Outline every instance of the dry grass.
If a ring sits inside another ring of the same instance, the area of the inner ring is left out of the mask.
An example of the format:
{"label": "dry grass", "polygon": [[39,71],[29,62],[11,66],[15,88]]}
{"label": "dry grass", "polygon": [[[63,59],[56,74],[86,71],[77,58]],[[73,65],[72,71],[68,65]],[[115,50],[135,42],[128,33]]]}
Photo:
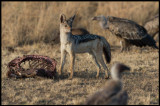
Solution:
{"label": "dry grass", "polygon": [[[128,65],[133,69],[131,71],[123,74],[124,87],[127,91],[129,95],[129,100],[128,104],[134,105],[142,104],[146,105],[153,104],[159,104],[159,52],[155,51],[150,48],[146,47],[142,49],[133,46],[131,51],[127,53],[119,53],[120,49],[119,44],[116,37],[108,35],[112,35],[107,31],[104,31],[96,26],[96,22],[91,22],[90,19],[93,16],[102,14],[106,16],[109,15],[131,19],[142,25],[145,21],[151,17],[159,12],[159,6],[158,2],[90,2],[22,2],[2,2],[2,47],[1,45],[2,53],[2,64],[1,68],[2,70],[1,74],[2,84],[1,83],[2,90],[1,94],[2,100],[2,105],[11,104],[69,104],[80,104],[84,102],[86,98],[103,86],[106,81],[108,81],[104,79],[104,72],[101,71],[100,78],[96,79],[96,67],[90,56],[86,54],[77,55],[76,59],[74,77],[72,80],[67,80],[69,72],[68,68],[69,66],[69,62],[68,58],[63,71],[64,78],[57,81],[51,79],[39,78],[17,79],[9,79],[5,76],[8,69],[6,66],[8,62],[18,56],[22,56],[25,54],[36,54],[43,55],[55,58],[58,63],[57,68],[59,67],[60,61],[60,55],[59,44],[50,45],[53,39],[57,40],[59,27],[59,17],[60,13],[67,14],[67,18],[68,17],[72,16],[77,10],[78,14],[76,18],[73,26],[78,27],[83,27],[87,29],[92,33],[93,33],[105,36],[111,45],[112,53],[112,59],[111,63],[106,65],[110,68],[112,64],[118,61]],[[15,48],[15,52],[10,52],[6,47],[10,46]]]}
{"label": "dry grass", "polygon": [[[69,69],[68,71],[69,63],[68,58],[63,71],[63,78],[57,81],[51,79],[39,78],[17,79],[8,79],[6,76],[7,69],[6,64],[12,59],[18,56],[21,56],[25,54],[35,54],[46,55],[50,57],[54,57],[58,63],[57,68],[59,67],[60,61],[60,54],[59,45],[52,46],[44,44],[36,44],[31,46],[24,46],[18,49],[13,53],[9,52],[5,49],[2,49],[2,96],[1,94],[2,100],[2,104],[60,104],[80,104],[84,102],[86,98],[103,86],[106,81],[108,81],[104,79],[104,70],[100,74],[100,78],[96,79],[96,67],[93,61],[89,55],[86,59],[87,54],[78,54],[76,58],[75,65],[74,77],[72,80],[68,80],[69,74]],[[129,53],[119,53],[120,49],[116,49],[120,47],[112,47],[112,59],[111,63],[107,65],[110,68],[112,64],[118,61],[122,62],[122,63],[126,64],[132,68],[132,70],[123,74],[124,87],[127,91],[129,95],[129,100],[128,104],[136,105],[141,104],[149,105],[150,104],[159,104],[159,63],[159,53],[156,51],[150,50],[150,48],[146,48],[141,50],[133,50],[140,48],[133,47]]]}
{"label": "dry grass", "polygon": [[[106,16],[110,15],[113,16],[121,17],[133,20],[142,25],[147,19],[151,18],[151,17],[159,12],[159,6],[158,2],[2,2],[2,47],[11,46],[15,47],[27,44],[32,44],[38,42],[42,42],[49,43],[51,42],[59,36],[57,34],[59,30],[59,17],[61,13],[67,14],[67,18],[68,17],[72,16],[76,11],[78,14],[74,22],[74,27],[83,27],[87,29],[92,33],[99,34],[105,36],[106,32],[103,31],[94,24],[96,24],[95,22],[91,22],[91,17],[102,14]],[[112,37],[108,37],[108,39],[112,39]]]}

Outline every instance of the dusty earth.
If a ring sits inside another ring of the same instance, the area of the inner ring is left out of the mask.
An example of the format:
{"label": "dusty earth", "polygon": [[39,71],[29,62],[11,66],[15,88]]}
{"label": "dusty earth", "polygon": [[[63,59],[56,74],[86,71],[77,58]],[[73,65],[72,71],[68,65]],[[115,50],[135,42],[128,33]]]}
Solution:
{"label": "dusty earth", "polygon": [[[68,80],[69,72],[69,63],[68,56],[63,72],[63,77],[58,80],[50,79],[35,77],[36,78],[16,79],[14,78],[10,79],[6,77],[6,73],[8,69],[6,65],[13,59],[18,56],[33,54],[45,55],[56,59],[57,63],[57,70],[60,64],[60,52],[58,44],[53,46],[44,44],[38,44],[25,46],[21,47],[17,47],[13,53],[2,47],[2,63],[1,70],[2,68],[1,75],[1,96],[1,100],[3,105],[33,105],[54,105],[58,104],[62,105],[83,104],[87,97],[88,97],[101,88],[108,80],[104,79],[104,70],[100,72],[100,77],[96,79],[96,66],[91,57],[87,54],[80,54],[76,55],[75,67],[74,76],[72,80]],[[159,52],[148,47],[141,49],[137,47],[132,47],[131,51],[129,52],[120,53],[120,46],[114,46],[116,47],[111,46],[112,59],[110,64],[106,64],[110,70],[112,64],[116,62],[120,62],[125,64],[131,67],[131,71],[125,72],[122,77],[124,85],[124,89],[127,90],[129,96],[128,105],[137,105],[139,104],[144,105],[155,104],[159,104]]]}

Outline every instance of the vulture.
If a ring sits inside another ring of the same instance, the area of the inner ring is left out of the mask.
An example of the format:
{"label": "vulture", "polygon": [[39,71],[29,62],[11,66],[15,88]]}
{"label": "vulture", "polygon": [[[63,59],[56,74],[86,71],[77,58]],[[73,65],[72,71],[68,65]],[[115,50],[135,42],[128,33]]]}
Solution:
{"label": "vulture", "polygon": [[149,20],[144,24],[144,27],[147,31],[155,40],[159,42],[159,38],[158,40],[159,34],[159,14],[155,16]]}
{"label": "vulture", "polygon": [[102,88],[98,91],[96,92],[86,100],[84,104],[87,105],[127,105],[128,99],[128,95],[126,91],[121,88],[123,88],[122,86],[122,82],[120,76],[120,74],[126,70],[130,70],[130,67],[127,66],[121,63],[115,63],[111,68],[111,75],[112,79],[106,82],[103,88]]}
{"label": "vulture", "polygon": [[106,19],[106,17],[102,15],[100,16],[96,16],[92,18],[92,20],[96,20],[99,21],[100,26],[104,29],[108,29],[112,34],[117,36],[121,41],[120,40],[121,48],[121,53],[124,50],[128,50],[130,46],[130,45],[134,45],[139,47],[148,46],[149,46],[153,48],[158,49],[158,47],[156,45],[156,41],[149,35],[147,31],[143,26],[139,25],[135,22],[127,19],[121,18],[110,16],[109,15]]}

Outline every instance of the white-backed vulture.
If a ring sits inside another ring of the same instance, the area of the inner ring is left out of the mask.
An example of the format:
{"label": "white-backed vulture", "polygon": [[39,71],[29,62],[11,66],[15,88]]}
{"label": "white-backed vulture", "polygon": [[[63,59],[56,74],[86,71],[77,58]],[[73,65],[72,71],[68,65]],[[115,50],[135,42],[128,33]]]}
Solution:
{"label": "white-backed vulture", "polygon": [[106,83],[103,88],[102,88],[87,99],[84,104],[87,105],[127,105],[128,97],[128,95],[126,91],[124,90],[122,90],[122,82],[120,78],[120,74],[124,71],[126,70],[130,70],[130,67],[127,66],[123,64],[119,63],[116,63],[112,66],[111,71],[111,75],[112,79],[106,82]]}
{"label": "white-backed vulture", "polygon": [[159,14],[149,20],[144,24],[144,26],[148,33],[158,42],[160,42],[158,41],[160,40],[155,37],[159,36]]}
{"label": "white-backed vulture", "polygon": [[143,26],[139,25],[135,22],[130,20],[116,17],[110,16],[109,15],[106,19],[106,17],[102,15],[100,16],[96,16],[92,18],[92,20],[96,20],[99,21],[100,26],[104,29],[108,29],[108,30],[113,33],[112,34],[117,36],[117,37],[121,39],[121,51],[125,50],[123,49],[129,49],[127,48],[131,45],[134,45],[140,47],[146,46],[150,46],[157,49],[159,48],[156,45],[156,41],[148,34],[146,30]]}

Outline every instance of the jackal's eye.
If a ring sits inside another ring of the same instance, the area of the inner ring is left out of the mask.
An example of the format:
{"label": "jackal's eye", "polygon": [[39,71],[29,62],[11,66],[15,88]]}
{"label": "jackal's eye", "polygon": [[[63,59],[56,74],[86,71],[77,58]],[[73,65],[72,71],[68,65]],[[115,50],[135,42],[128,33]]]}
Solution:
{"label": "jackal's eye", "polygon": [[64,26],[67,27],[67,25]]}

